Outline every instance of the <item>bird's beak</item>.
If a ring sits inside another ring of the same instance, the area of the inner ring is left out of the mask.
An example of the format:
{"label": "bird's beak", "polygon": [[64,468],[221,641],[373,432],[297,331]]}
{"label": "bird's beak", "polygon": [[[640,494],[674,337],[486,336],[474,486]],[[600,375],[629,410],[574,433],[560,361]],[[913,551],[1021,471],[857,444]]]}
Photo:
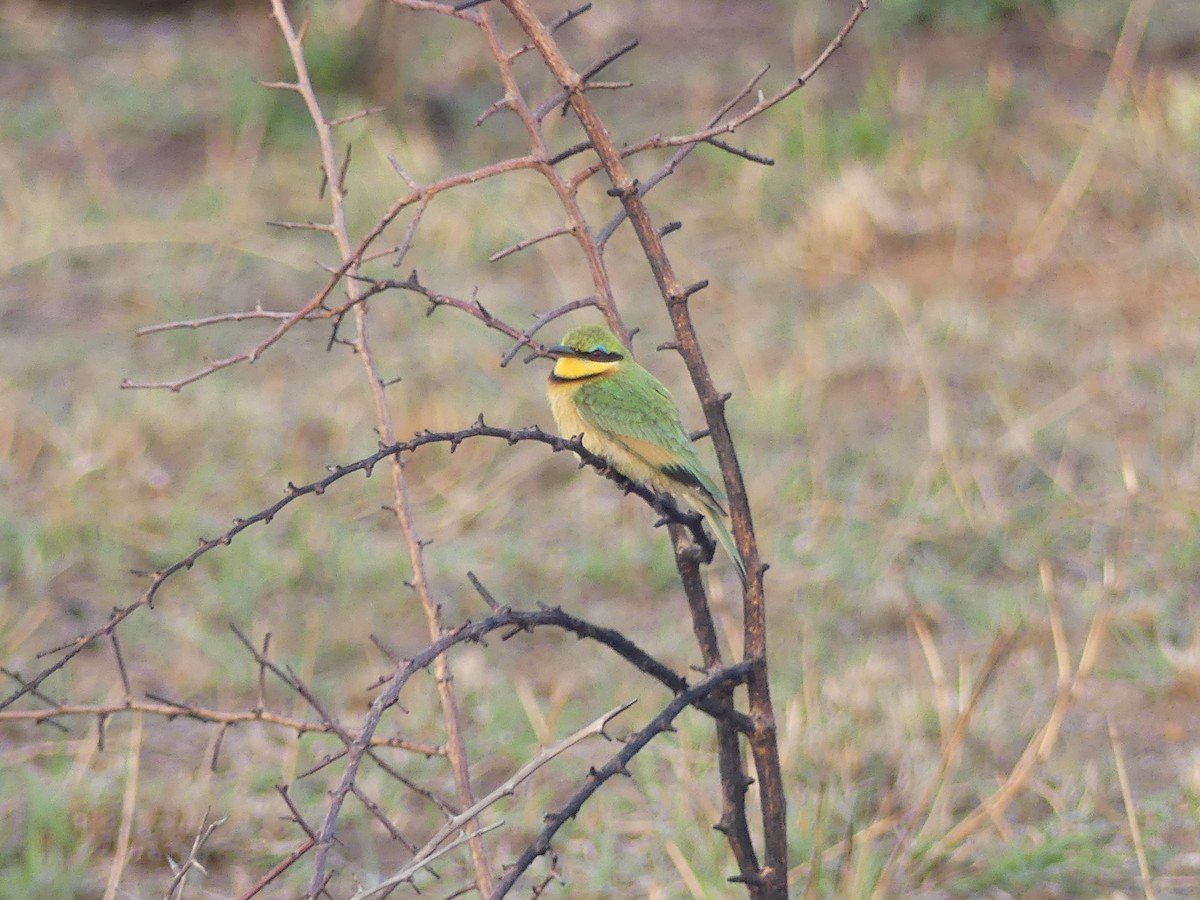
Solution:
{"label": "bird's beak", "polygon": [[551,358],[556,359],[566,356],[578,355],[578,351],[568,346],[561,344],[546,347],[545,354]]}

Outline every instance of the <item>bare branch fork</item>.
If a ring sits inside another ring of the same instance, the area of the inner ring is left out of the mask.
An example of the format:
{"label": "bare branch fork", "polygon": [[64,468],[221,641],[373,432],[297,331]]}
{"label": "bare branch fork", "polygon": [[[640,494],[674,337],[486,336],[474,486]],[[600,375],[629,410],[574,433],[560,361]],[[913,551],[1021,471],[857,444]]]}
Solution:
{"label": "bare branch fork", "polygon": [[[326,815],[318,831],[311,836],[316,852],[308,895],[315,897],[325,882],[328,856],[334,845],[334,834],[342,806],[353,789],[363,757],[368,753],[371,739],[387,710],[397,704],[401,691],[415,673],[442,659],[447,651],[458,644],[481,641],[487,634],[500,629],[571,620],[560,610],[545,610],[535,613],[517,613],[503,609],[477,623],[467,622],[446,633],[414,656],[399,663],[373,702],[357,734],[348,741],[342,778],[332,793]],[[549,840],[563,823],[574,816],[599,785],[613,774],[624,771],[626,763],[655,736],[668,728],[673,719],[687,706],[711,706],[704,701],[714,689],[723,684],[741,682],[751,664],[746,661],[712,673],[696,684],[680,690],[659,716],[629,741],[620,753],[576,794],[560,813],[550,817],[550,823],[505,877],[492,896],[501,897],[526,867],[549,849]],[[457,816],[431,842],[430,851],[452,833],[475,818],[485,804],[481,801]],[[621,707],[601,717],[600,726],[626,707]],[[601,632],[593,626],[587,626],[593,637]],[[508,792],[502,790],[493,797],[492,802]]]}
{"label": "bare branch fork", "polygon": [[[299,322],[332,319],[339,322],[348,310],[367,298],[358,295],[332,309],[325,303],[343,279],[357,277],[357,267],[370,257],[371,248],[406,209],[417,207],[402,244],[378,254],[393,257],[399,267],[413,243],[415,229],[430,201],[441,193],[520,170],[533,169],[546,176],[564,204],[570,223],[492,254],[493,262],[555,236],[573,235],[582,248],[600,292],[595,301],[616,331],[627,336],[609,288],[602,256],[608,241],[627,214],[623,208],[593,238],[575,198],[581,185],[606,167],[598,161],[570,177],[559,175],[555,165],[594,146],[590,139],[552,155],[540,135],[541,116],[524,106],[511,71],[512,60],[535,47],[532,43],[507,53],[495,41],[489,20],[470,10],[422,0],[390,0],[397,5],[454,16],[482,27],[492,40],[507,95],[493,107],[518,112],[534,143],[534,153],[503,160],[420,186],[394,162],[410,193],[398,199],[330,272],[330,278],[312,298],[296,311],[251,310],[158,324],[139,329],[140,336],[176,329],[195,329],[256,318],[279,323],[268,336],[249,349],[208,363],[202,368],[179,378],[155,382],[123,381],[122,387],[132,389],[167,389],[175,392],[216,372],[238,364],[254,362]],[[767,71],[763,69],[710,119],[704,128],[690,134],[652,137],[615,150],[621,160],[651,150],[677,147],[677,152],[656,172],[635,186],[640,197],[668,177],[699,144],[707,144],[755,162],[769,165],[772,161],[716,140],[771,109],[804,86],[842,44],[869,4],[869,0],[857,0],[848,21],[803,74],[732,118],[724,118],[752,92]],[[336,223],[274,223],[278,226],[336,233]],[[591,4],[584,4],[561,17],[545,29],[550,33],[588,10]],[[311,94],[311,86],[301,81],[267,83],[270,87]],[[476,316],[516,339],[522,333],[497,320]],[[626,47],[600,61],[601,69],[633,47]],[[341,185],[345,175],[340,165],[331,166],[335,183]],[[597,85],[583,80],[573,88],[580,95]],[[327,132],[342,121],[321,121],[317,125]],[[552,108],[562,103],[566,91],[553,98]],[[470,313],[467,302],[448,304]],[[341,191],[330,191],[340,205]],[[319,110],[314,98],[308,107]]]}

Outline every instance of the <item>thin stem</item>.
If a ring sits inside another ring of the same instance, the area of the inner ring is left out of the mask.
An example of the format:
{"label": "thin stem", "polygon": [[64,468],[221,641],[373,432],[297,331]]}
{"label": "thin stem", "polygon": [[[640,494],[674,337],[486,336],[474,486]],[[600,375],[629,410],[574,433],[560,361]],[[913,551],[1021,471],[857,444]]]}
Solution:
{"label": "thin stem", "polygon": [[[285,38],[296,74],[298,90],[303,98],[318,136],[331,211],[331,226],[346,274],[357,275],[359,255],[351,243],[345,220],[345,164],[339,164],[335,155],[331,128],[320,107],[309,77],[302,44],[292,25],[282,0],[272,0],[273,14]],[[423,547],[411,514],[402,458],[397,455],[390,459],[393,500],[392,507],[406,545],[413,573],[412,583],[420,601],[431,640],[436,640],[443,632],[440,604],[434,600],[425,569]],[[446,747],[460,803],[469,807],[474,801],[456,693],[445,657],[434,659],[434,670],[447,738]],[[374,406],[377,433],[385,443],[395,443],[394,431],[384,389],[368,337],[366,305],[354,305],[355,332],[354,349],[363,368]],[[335,807],[333,803],[318,844],[308,892],[315,897],[324,884],[327,855],[332,846]],[[494,880],[478,834],[468,841],[479,892],[490,893]],[[352,278],[344,283],[348,299],[353,303],[362,287]],[[347,760],[347,772],[356,771],[356,759]],[[343,781],[343,790],[348,791],[354,780]]]}

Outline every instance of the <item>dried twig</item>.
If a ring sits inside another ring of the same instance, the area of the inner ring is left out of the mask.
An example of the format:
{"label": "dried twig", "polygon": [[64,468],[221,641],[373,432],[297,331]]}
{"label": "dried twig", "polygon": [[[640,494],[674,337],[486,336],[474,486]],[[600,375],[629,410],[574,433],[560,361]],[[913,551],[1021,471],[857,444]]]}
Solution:
{"label": "dried twig", "polygon": [[1017,277],[1026,280],[1032,279],[1053,252],[1067,223],[1083,197],[1097,169],[1119,108],[1121,97],[1133,74],[1133,68],[1155,0],[1130,0],[1108,73],[1095,108],[1090,126],[1068,174],[1020,253],[1015,257],[1014,266]]}
{"label": "dried twig", "polygon": [[[303,719],[260,708],[232,711],[210,708],[191,703],[174,702],[150,693],[148,701],[131,700],[108,704],[58,704],[44,709],[0,709],[0,722],[10,721],[45,722],[60,717],[99,717],[108,718],[129,713],[161,717],[168,720],[183,717],[206,723],[228,726],[244,723],[261,722],[301,734],[331,734],[334,730],[330,723]],[[372,738],[372,746],[402,749],[426,756],[445,756],[444,748],[434,744],[412,741],[398,737],[377,737]]]}
{"label": "dried twig", "polygon": [[168,855],[168,862],[175,874],[166,892],[166,900],[183,900],[187,877],[193,869],[206,872],[198,858],[205,845],[216,830],[229,820],[227,816],[209,823],[207,810],[198,831],[184,860],[178,863]]}
{"label": "dried twig", "polygon": [[[363,900],[411,879],[414,874],[450,847],[439,849],[443,843],[480,813],[500,800],[513,794],[516,788],[549,762],[567,750],[590,737],[604,735],[606,726],[617,716],[631,707],[634,701],[630,701],[607,712],[563,740],[543,750],[470,808],[449,820],[425,844],[404,867],[379,884],[356,894],[352,900]],[[480,830],[478,833],[497,827],[498,823]]]}
{"label": "dried twig", "polygon": [[103,900],[113,900],[116,896],[128,856],[140,774],[142,739],[142,717],[135,714],[130,734],[125,786],[120,823],[118,827],[117,838]]}
{"label": "dried twig", "polygon": [[1132,791],[1118,734],[1116,727],[1110,714],[1107,718],[1107,728],[1114,757],[1123,802],[1130,831],[1131,840],[1134,847],[1145,900],[1155,900],[1155,893],[1145,849],[1133,799]]}
{"label": "dried twig", "polygon": [[645,727],[627,739],[621,751],[601,767],[590,772],[585,784],[560,808],[546,817],[547,823],[543,830],[519,858],[506,869],[505,875],[489,899],[494,900],[503,897],[535,860],[550,850],[550,841],[562,826],[576,815],[593,793],[604,783],[618,774],[628,774],[628,764],[653,738],[670,729],[675,718],[685,709],[699,699],[710,695],[723,684],[738,684],[745,680],[752,665],[750,661],[743,661],[714,672],[684,692],[678,695]]}

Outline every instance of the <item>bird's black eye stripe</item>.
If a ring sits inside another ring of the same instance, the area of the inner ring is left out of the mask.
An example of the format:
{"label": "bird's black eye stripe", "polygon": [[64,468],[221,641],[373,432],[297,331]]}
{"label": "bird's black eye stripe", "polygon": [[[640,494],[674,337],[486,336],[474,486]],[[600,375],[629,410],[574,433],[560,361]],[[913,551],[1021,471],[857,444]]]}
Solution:
{"label": "bird's black eye stripe", "polygon": [[598,347],[590,351],[585,354],[588,358],[596,361],[609,362],[613,362],[623,358],[621,354],[610,351]]}

